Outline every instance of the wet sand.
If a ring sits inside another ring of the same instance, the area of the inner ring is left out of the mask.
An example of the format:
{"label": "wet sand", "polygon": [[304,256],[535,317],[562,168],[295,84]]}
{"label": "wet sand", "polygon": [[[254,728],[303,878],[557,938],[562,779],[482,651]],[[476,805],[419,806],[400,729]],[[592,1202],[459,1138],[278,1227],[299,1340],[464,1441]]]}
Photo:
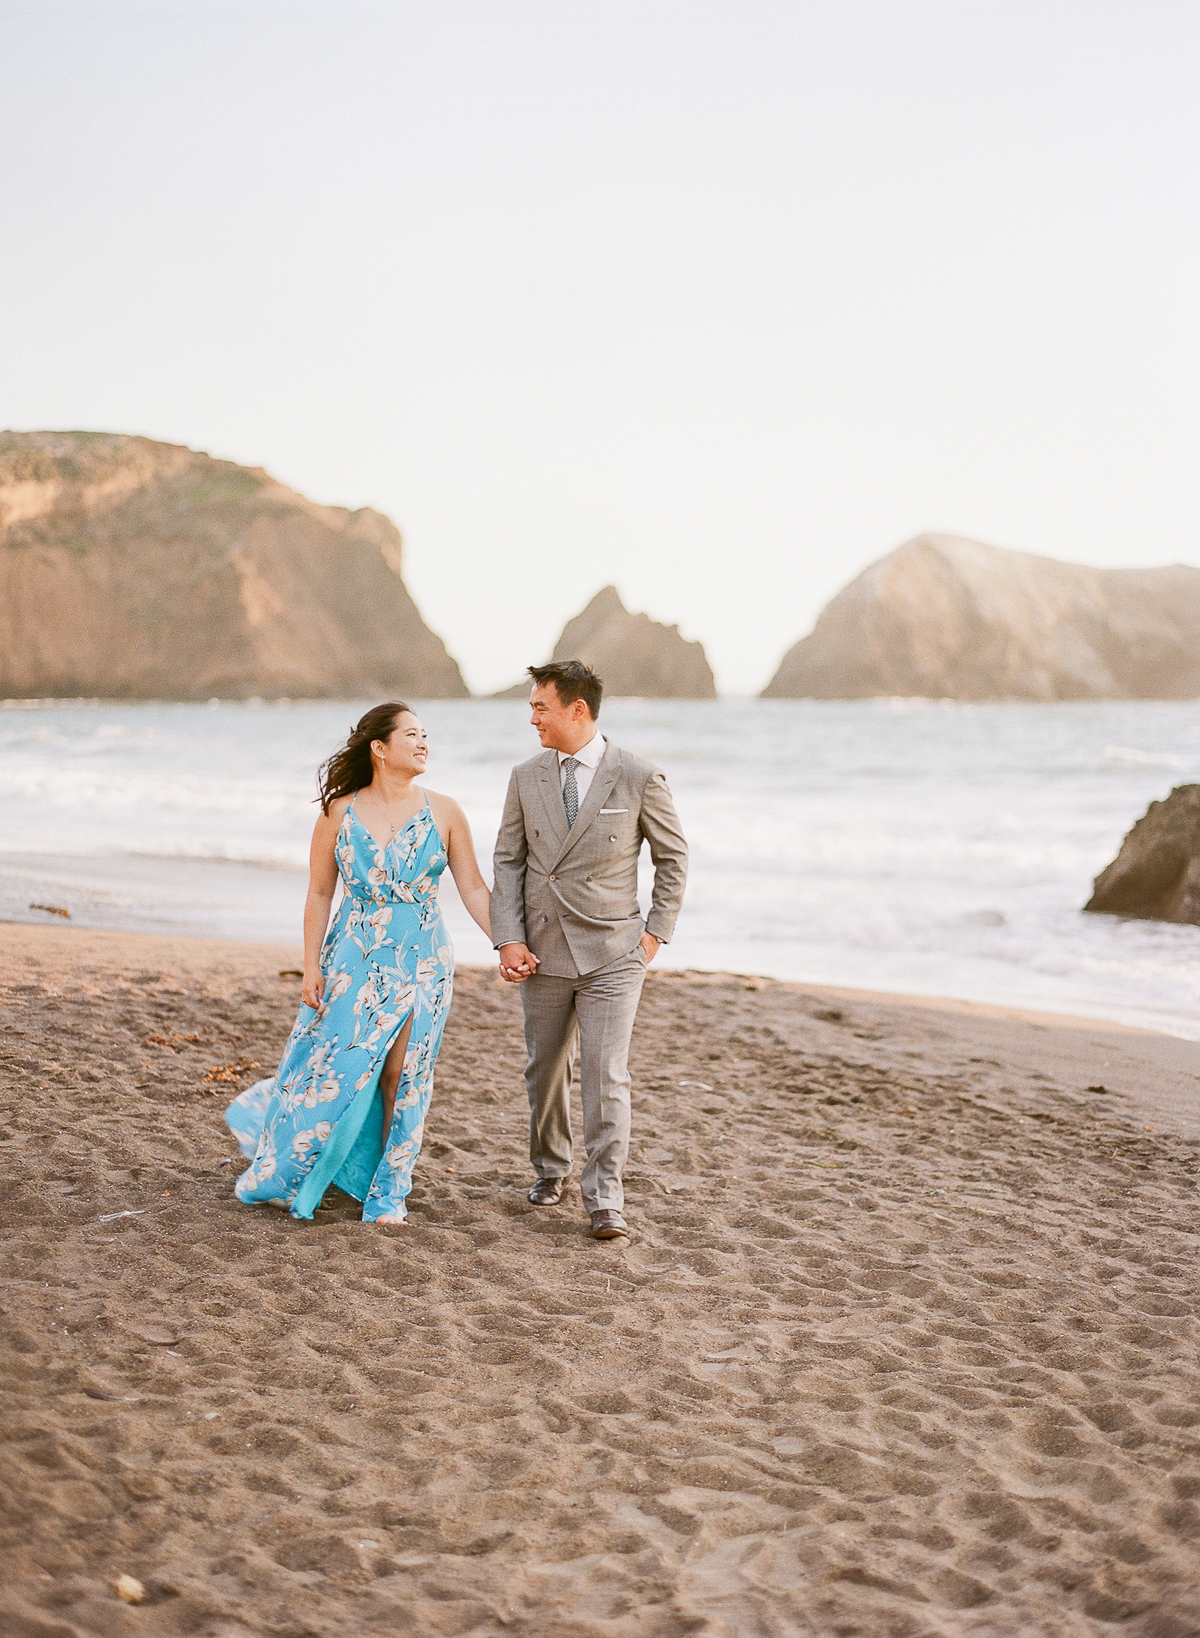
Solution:
{"label": "wet sand", "polygon": [[[272,1065],[296,1011],[295,949],[27,926],[0,926],[5,1433],[0,1631],[8,1638],[198,1634],[218,1638],[342,1638],[351,1633],[663,1638],[667,1635],[1101,1635],[1183,1638],[1200,1633],[1200,1367],[1196,1347],[1200,1047],[1168,1037],[989,1009],[714,975],[651,973],[634,1039],[635,1139],[627,1176],[632,1243],[591,1243],[576,1190],[551,1211],[527,1206],[519,997],[486,971],[461,971],[407,1226],[364,1229],[344,1196],[306,1225],[232,1200],[240,1160],[220,1118],[226,1098]],[[145,1584],[144,1603],[121,1604],[112,1584],[123,1573]]]}

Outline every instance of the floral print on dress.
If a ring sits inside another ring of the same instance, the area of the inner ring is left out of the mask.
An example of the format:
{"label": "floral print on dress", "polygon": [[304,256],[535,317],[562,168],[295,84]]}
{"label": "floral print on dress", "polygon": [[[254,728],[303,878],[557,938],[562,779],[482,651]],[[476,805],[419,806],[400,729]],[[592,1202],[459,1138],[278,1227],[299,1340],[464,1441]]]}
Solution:
{"label": "floral print on dress", "polygon": [[[356,817],[352,803],[340,826],[334,852],[345,893],[321,948],[324,994],[317,1010],[302,1004],[275,1076],[252,1086],[231,1103],[225,1117],[249,1163],[234,1189],[242,1202],[283,1206],[298,1216],[310,1217],[327,1185],[334,1182],[364,1202],[363,1221],[403,1222],[431,1095],[435,1064],[452,995],[453,956],[437,900],[438,883],[448,859],[428,805],[382,849]],[[383,1140],[379,1080],[386,1057],[411,1014],[412,1024],[386,1144]]]}

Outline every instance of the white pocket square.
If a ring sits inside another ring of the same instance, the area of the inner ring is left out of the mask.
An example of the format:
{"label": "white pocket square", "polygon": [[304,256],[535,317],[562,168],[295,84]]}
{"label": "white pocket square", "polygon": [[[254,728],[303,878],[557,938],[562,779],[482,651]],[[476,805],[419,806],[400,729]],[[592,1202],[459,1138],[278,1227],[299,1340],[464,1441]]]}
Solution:
{"label": "white pocket square", "polygon": [[609,814],[626,813],[630,810],[626,808],[602,808],[598,811],[602,814]]}

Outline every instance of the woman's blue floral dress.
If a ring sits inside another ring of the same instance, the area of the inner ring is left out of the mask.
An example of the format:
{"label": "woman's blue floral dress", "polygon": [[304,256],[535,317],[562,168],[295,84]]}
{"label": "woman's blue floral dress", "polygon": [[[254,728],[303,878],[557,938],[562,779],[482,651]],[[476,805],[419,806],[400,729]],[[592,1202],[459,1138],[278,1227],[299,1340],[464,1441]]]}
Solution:
{"label": "woman's blue floral dress", "polygon": [[[453,956],[437,900],[438,882],[448,858],[428,805],[381,849],[355,815],[352,802],[339,829],[335,852],[345,894],[326,936],[320,958],[325,984],[319,1009],[302,1006],[274,1078],[258,1082],[231,1103],[225,1117],[251,1164],[236,1182],[236,1197],[245,1202],[287,1206],[294,1217],[310,1219],[331,1183],[364,1202],[363,1221],[402,1222],[432,1090],[433,1071],[452,994]],[[386,1146],[382,1139],[382,1099],[379,1082],[385,1059],[411,1013],[412,1024]]]}

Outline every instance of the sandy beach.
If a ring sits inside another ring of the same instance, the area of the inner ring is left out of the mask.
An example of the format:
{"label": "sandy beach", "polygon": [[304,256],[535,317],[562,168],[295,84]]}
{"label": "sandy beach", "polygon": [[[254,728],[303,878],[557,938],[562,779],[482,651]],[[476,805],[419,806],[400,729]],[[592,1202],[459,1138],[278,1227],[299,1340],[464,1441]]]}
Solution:
{"label": "sandy beach", "polygon": [[[1196,1346],[1200,1047],[1174,1038],[1075,1020],[723,975],[651,971],[634,1037],[634,1145],[626,1178],[632,1242],[592,1243],[576,1190],[555,1210],[529,1208],[519,997],[487,970],[461,969],[407,1226],[364,1229],[344,1196],[306,1223],[236,1204],[231,1184],[242,1163],[220,1117],[227,1098],[271,1067],[295,1016],[297,949],[7,924],[0,927],[0,1076],[4,1089],[4,1530],[0,1630],[8,1638],[199,1634],[211,1638],[342,1638],[353,1633],[612,1638],[1047,1634],[1187,1638],[1200,1632],[1200,1361]],[[123,1573],[144,1583],[144,1603],[122,1604],[113,1588]]]}

